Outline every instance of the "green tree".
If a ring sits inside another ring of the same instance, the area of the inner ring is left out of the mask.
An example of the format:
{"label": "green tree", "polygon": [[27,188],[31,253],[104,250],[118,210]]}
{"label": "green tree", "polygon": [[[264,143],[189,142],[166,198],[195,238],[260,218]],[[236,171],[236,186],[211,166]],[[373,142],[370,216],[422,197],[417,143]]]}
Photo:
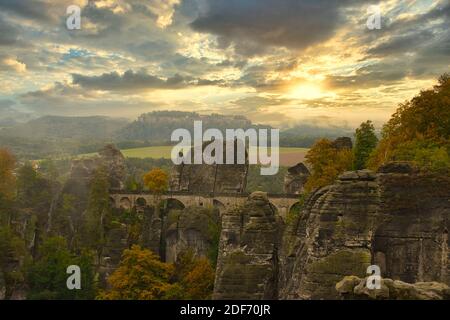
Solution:
{"label": "green tree", "polygon": [[24,275],[22,266],[22,262],[26,256],[26,250],[24,241],[19,237],[13,233],[9,226],[0,227],[0,283],[3,283],[5,290],[5,298],[6,300],[10,299],[15,289],[22,285],[24,282]]}
{"label": "green tree", "polygon": [[354,158],[354,169],[358,170],[366,168],[366,164],[372,152],[375,148],[378,142],[378,139],[375,133],[375,129],[371,121],[367,120],[368,121],[362,123],[356,130],[355,135]]}
{"label": "green tree", "polygon": [[15,167],[15,159],[13,155],[9,151],[5,149],[0,149],[0,195],[1,199],[12,199],[15,194],[15,177],[13,172]]}
{"label": "green tree", "polygon": [[16,192],[16,180],[14,175],[15,161],[14,157],[8,150],[4,149],[0,149],[0,226],[10,225],[13,217],[14,205],[15,198]]}
{"label": "green tree", "polygon": [[[39,256],[28,266],[27,279],[29,287],[28,299],[92,299],[95,297],[95,277],[93,265],[93,255],[87,251],[83,251],[78,257],[74,257],[68,249],[65,239],[61,237],[52,237],[44,240]],[[70,275],[66,272],[69,265],[76,265],[80,267],[81,273],[81,290],[69,290],[66,283],[67,279]]]}
{"label": "green tree", "polygon": [[110,204],[109,191],[109,181],[107,173],[104,168],[98,168],[95,173],[91,183],[86,214],[85,228],[86,234],[85,242],[88,247],[95,250],[99,258],[101,257],[106,240],[107,232],[110,230],[112,221],[112,209]]}
{"label": "green tree", "polygon": [[48,225],[48,216],[52,201],[52,185],[50,181],[42,176],[34,169],[32,165],[28,163],[19,168],[17,176],[17,194],[18,220],[26,221],[24,233],[24,238],[27,244],[31,249],[31,253],[34,258],[37,254]]}

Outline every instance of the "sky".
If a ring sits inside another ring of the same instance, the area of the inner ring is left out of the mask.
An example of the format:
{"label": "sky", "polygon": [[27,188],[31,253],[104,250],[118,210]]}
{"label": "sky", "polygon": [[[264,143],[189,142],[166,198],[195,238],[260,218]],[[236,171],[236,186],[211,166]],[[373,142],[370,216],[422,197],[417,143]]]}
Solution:
{"label": "sky", "polygon": [[[340,125],[353,127],[370,118],[378,126],[387,121],[399,104],[432,86],[440,75],[450,70],[450,0],[371,1],[361,0],[101,0],[0,0],[0,117],[14,117],[52,115],[78,116],[101,115],[133,119],[142,113],[158,110],[177,110],[240,115],[246,116],[256,123],[265,123],[281,128],[295,124]],[[67,8],[76,4],[81,10],[81,29],[69,30],[66,25]],[[368,28],[367,21],[375,12],[373,6],[378,6],[381,19],[380,28]]]}

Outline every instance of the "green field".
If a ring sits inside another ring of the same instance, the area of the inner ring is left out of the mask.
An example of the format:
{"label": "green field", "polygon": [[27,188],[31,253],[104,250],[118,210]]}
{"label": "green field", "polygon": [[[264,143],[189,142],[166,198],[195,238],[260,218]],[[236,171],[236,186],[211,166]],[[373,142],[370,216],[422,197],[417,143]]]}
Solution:
{"label": "green field", "polygon": [[[170,159],[171,151],[173,146],[151,146],[153,147],[148,147],[125,149],[121,149],[121,151],[125,157],[132,158],[149,158],[160,159],[158,158]],[[303,161],[305,155],[309,149],[307,148],[302,148],[280,147],[280,164],[286,166],[293,165],[298,162]],[[89,157],[95,155],[95,152],[90,154],[79,155],[81,157]]]}

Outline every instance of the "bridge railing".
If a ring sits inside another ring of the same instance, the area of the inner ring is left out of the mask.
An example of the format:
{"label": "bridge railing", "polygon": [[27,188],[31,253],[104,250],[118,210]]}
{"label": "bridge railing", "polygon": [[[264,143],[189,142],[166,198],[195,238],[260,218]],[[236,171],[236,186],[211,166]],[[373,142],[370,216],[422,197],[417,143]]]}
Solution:
{"label": "bridge railing", "polygon": [[[201,196],[206,198],[221,197],[248,197],[251,193],[222,193],[224,192],[218,193],[219,192],[213,193],[200,192],[178,191],[169,191],[162,193],[162,195],[171,196],[183,195],[186,196]],[[149,191],[131,191],[125,190],[111,189],[109,194],[136,194],[134,195],[145,194],[150,195],[153,194]],[[268,198],[299,198],[300,194],[273,193],[272,193],[267,193]]]}

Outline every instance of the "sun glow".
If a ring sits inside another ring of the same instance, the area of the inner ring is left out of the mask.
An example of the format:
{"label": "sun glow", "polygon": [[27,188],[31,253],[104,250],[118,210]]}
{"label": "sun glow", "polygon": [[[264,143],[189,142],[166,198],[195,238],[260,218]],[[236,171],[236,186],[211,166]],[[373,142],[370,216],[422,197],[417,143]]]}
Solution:
{"label": "sun glow", "polygon": [[325,97],[330,95],[330,94],[322,91],[320,87],[320,86],[313,84],[300,84],[302,85],[297,85],[293,87],[288,92],[287,96],[292,99],[307,100],[317,99]]}

